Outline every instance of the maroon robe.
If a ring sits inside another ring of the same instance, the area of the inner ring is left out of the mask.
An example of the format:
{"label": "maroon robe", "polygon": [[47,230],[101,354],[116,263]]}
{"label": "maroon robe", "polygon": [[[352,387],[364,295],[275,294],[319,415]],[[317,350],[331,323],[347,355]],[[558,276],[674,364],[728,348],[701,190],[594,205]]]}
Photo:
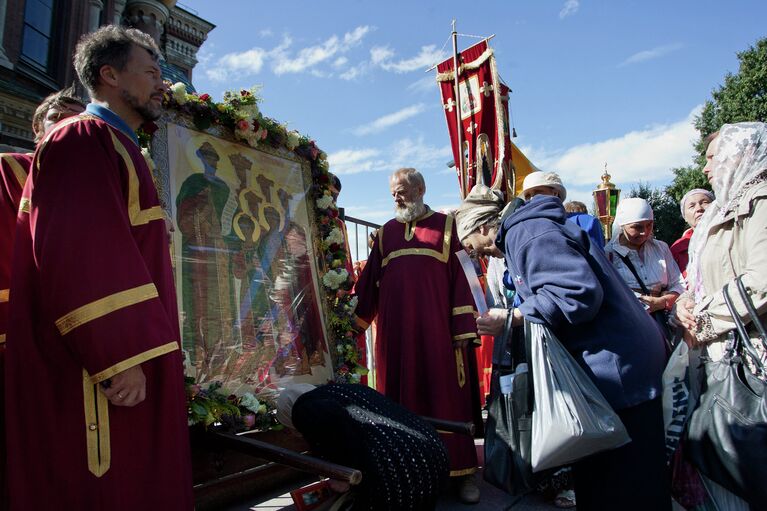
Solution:
{"label": "maroon robe", "polygon": [[[461,250],[452,217],[429,210],[425,217],[407,224],[394,220],[387,222],[378,232],[368,260],[355,287],[358,298],[356,313],[363,326],[377,316],[376,347],[376,386],[379,391],[419,415],[456,421],[470,422],[473,418],[473,404],[470,378],[475,376],[471,373],[466,348],[455,349],[452,343],[462,340],[477,342],[475,309],[468,282],[455,253]],[[473,437],[454,434],[442,434],[450,456],[451,476],[471,474],[476,470],[477,460]]]}
{"label": "maroon robe", "polygon": [[10,288],[10,268],[13,242],[20,199],[32,158],[32,154],[7,153],[0,155],[0,510],[5,509],[6,501],[5,453],[4,404],[4,354],[7,329],[7,322]]}
{"label": "maroon robe", "polygon": [[[133,139],[94,116],[86,114],[60,122],[38,147],[22,197],[17,226],[12,268],[10,320],[6,356],[7,391],[9,490],[12,510],[54,509],[132,511],[140,509],[189,510],[193,508],[186,405],[176,301],[163,213],[146,163]],[[133,407],[113,406],[99,389],[114,375],[140,363],[146,378],[146,400]]]}

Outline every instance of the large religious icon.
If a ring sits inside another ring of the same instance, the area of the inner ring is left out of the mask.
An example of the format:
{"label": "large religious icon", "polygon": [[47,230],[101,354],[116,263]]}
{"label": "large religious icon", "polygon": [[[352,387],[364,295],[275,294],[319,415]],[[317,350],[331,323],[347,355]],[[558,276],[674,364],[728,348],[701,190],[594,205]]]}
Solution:
{"label": "large religious icon", "polygon": [[160,185],[175,225],[172,247],[181,322],[182,344],[187,360],[187,373],[202,384],[219,380],[226,391],[238,395],[249,391],[262,396],[289,382],[321,383],[331,379],[333,374],[320,298],[317,261],[309,201],[310,177],[301,160],[293,154],[257,150],[223,138],[191,129],[181,120],[167,124],[167,183]]}

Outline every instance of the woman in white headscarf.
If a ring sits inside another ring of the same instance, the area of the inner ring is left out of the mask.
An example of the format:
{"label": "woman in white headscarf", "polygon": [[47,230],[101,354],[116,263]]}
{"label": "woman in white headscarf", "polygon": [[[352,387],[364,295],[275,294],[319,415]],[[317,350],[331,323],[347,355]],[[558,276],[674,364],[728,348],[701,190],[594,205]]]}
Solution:
{"label": "woman in white headscarf", "polygon": [[689,260],[689,243],[695,228],[705,212],[705,211],[714,200],[714,195],[709,191],[701,188],[697,188],[689,191],[685,194],[680,202],[680,209],[683,218],[689,226],[682,236],[672,244],[670,248],[672,255],[684,277],[686,277],[686,270]]}
{"label": "woman in white headscarf", "polygon": [[678,296],[685,290],[683,278],[667,244],[653,237],[654,215],[651,207],[646,200],[639,198],[626,198],[619,203],[613,227],[612,238],[605,248],[606,255],[623,279],[645,305],[649,313],[671,309]]}
{"label": "woman in white headscarf", "polygon": [[[767,124],[759,122],[724,125],[708,146],[704,171],[716,195],[716,199],[701,218],[692,236],[689,248],[688,283],[689,291],[681,296],[676,307],[676,317],[687,330],[686,341],[693,346],[702,346],[711,360],[720,360],[723,356],[727,334],[736,326],[724,301],[723,290],[727,283],[735,290],[734,279],[740,276],[763,324],[767,323],[767,202]],[[712,495],[724,510],[749,510],[748,503],[715,485]],[[749,330],[751,320],[740,300],[734,297],[734,305]],[[767,362],[764,346],[752,336],[752,341],[763,363]],[[757,372],[753,365],[749,364],[755,375],[765,380],[765,375]]]}

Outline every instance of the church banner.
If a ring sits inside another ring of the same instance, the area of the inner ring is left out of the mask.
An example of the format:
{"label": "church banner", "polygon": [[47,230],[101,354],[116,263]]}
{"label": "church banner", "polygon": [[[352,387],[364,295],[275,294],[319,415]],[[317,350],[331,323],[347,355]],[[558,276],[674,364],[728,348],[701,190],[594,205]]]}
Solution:
{"label": "church banner", "polygon": [[[475,184],[481,183],[506,193],[507,189],[515,193],[515,180],[511,159],[512,155],[508,116],[508,101],[509,89],[499,79],[493,52],[485,40],[459,53],[459,95],[455,94],[455,79],[453,58],[448,59],[437,66],[437,76],[457,170],[460,157],[463,161],[463,175],[458,175],[460,192],[462,199]],[[462,132],[463,148],[458,147],[458,129]],[[456,110],[460,107],[460,119],[458,123]]]}
{"label": "church banner", "polygon": [[158,184],[166,209],[170,211],[175,229],[171,242],[180,317],[183,349],[187,358],[187,374],[194,377],[197,383],[221,382],[225,391],[239,396],[248,391],[258,395],[290,382],[324,383],[334,377],[318,280],[319,259],[310,212],[311,175],[298,156],[254,148],[188,127],[182,117],[162,127],[167,145],[159,151],[167,156],[167,182]]}

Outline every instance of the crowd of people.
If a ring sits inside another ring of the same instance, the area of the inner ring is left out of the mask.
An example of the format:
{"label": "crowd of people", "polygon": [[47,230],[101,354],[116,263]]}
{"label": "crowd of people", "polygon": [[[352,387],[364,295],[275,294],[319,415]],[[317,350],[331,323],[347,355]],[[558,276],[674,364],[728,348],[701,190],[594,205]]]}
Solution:
{"label": "crowd of people", "polygon": [[[761,381],[767,350],[755,330],[767,311],[767,124],[754,122],[726,125],[708,139],[706,175],[713,190],[692,189],[682,198],[679,209],[690,227],[672,247],[653,237],[654,215],[648,202],[638,197],[621,200],[607,244],[600,224],[581,202],[566,202],[567,190],[557,173],[535,172],[526,177],[520,197],[513,198],[481,184],[474,187],[454,214],[438,213],[425,204],[426,182],[415,168],[398,169],[389,179],[396,215],[373,236],[371,253],[356,283],[356,322],[361,332],[375,322],[376,391],[357,385],[286,389],[278,417],[287,426],[301,430],[319,454],[365,470],[367,494],[349,504],[358,509],[432,509],[444,479],[450,478],[462,503],[479,503],[477,451],[472,437],[434,429],[425,418],[482,426],[475,349],[483,335],[514,344],[526,322],[546,325],[564,345],[617,414],[631,439],[627,445],[580,459],[571,466],[556,504],[584,509],[671,509],[672,477],[665,451],[662,375],[672,349],[681,338],[699,358],[717,361],[725,356],[738,319],[750,327],[758,359],[746,366]],[[193,509],[193,498],[177,301],[168,246],[166,218],[136,136],[137,127],[162,115],[163,84],[155,41],[137,30],[108,25],[82,38],[74,57],[76,71],[92,102],[85,106],[70,89],[47,97],[33,118],[38,147],[34,155],[3,154],[0,160],[0,358],[6,386],[1,393],[6,457],[0,468],[0,509]],[[758,509],[764,507],[701,473],[707,496],[722,509]],[[739,278],[759,315],[753,318],[744,303],[733,318],[722,290]],[[486,303],[478,304],[472,291],[471,258],[487,257]]]}

